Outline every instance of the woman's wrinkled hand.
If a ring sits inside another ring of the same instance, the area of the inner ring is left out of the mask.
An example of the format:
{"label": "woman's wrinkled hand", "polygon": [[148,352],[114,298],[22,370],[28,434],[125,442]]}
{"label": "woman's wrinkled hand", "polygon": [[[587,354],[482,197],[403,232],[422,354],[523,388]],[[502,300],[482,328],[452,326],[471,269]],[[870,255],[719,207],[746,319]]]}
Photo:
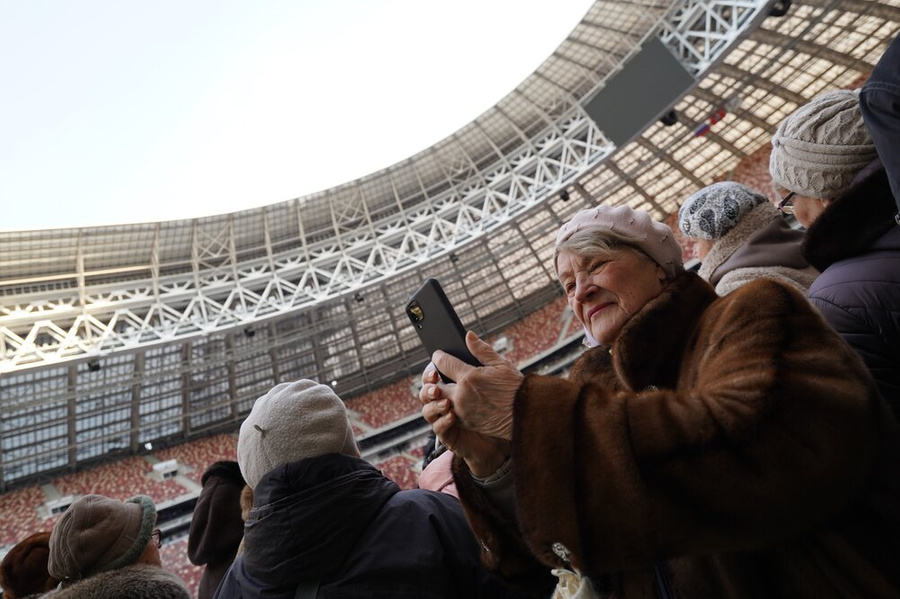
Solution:
{"label": "woman's wrinkled hand", "polygon": [[432,357],[434,366],[456,382],[452,387],[447,386],[442,394],[449,402],[449,406],[465,429],[508,441],[512,438],[512,410],[515,397],[524,377],[511,363],[503,358],[472,332],[466,334],[466,343],[472,354],[481,362],[482,366],[472,366],[442,351],[436,351]]}
{"label": "woman's wrinkled hand", "polygon": [[485,477],[493,473],[509,455],[509,443],[500,439],[492,438],[464,428],[450,407],[450,402],[443,394],[453,391],[454,383],[442,383],[433,365],[430,364],[423,375],[423,387],[419,395],[422,405],[422,417],[429,423],[438,438],[450,451],[466,460],[472,473],[479,477]]}

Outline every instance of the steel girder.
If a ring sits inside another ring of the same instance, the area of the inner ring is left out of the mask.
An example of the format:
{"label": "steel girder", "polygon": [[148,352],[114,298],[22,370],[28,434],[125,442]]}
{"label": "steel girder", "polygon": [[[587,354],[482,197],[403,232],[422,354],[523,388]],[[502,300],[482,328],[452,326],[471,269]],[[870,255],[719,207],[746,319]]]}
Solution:
{"label": "steel girder", "polygon": [[[164,273],[159,223],[155,227],[145,266],[110,270],[112,281],[101,285],[87,282],[99,273],[86,270],[80,232],[76,246],[75,286],[59,292],[51,285],[32,293],[8,294],[0,308],[0,373],[45,366],[182,340],[253,323],[324,303],[384,280],[442,254],[452,252],[521,215],[594,169],[616,150],[581,109],[579,99],[560,90],[556,107],[533,105],[546,124],[533,134],[518,129],[521,143],[510,151],[494,146],[494,159],[485,164],[468,154],[463,144],[447,143],[438,158],[446,183],[438,193],[430,193],[433,182],[418,181],[422,191],[416,203],[404,203],[398,194],[377,201],[398,206],[386,217],[372,217],[364,185],[348,184],[325,197],[329,234],[309,236],[304,229],[304,212],[313,201],[309,198],[292,201],[301,244],[284,251],[274,250],[266,210],[262,208],[263,242],[250,260],[238,255],[234,215],[223,219],[197,219],[190,224],[190,269],[176,274]],[[675,3],[649,35],[657,34],[695,76],[709,68],[747,29],[765,16],[771,1],[684,0]],[[374,175],[391,181],[403,167]],[[593,94],[616,68],[595,82]],[[630,53],[640,49],[638,39]]]}

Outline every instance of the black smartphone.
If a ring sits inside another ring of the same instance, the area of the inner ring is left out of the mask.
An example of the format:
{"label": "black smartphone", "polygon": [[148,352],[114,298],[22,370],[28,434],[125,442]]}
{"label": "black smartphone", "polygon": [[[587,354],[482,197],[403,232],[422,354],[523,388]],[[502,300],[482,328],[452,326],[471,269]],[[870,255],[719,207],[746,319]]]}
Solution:
{"label": "black smartphone", "polygon": [[[405,307],[406,314],[414,326],[419,337],[431,357],[435,350],[441,350],[471,365],[480,366],[480,362],[470,353],[465,342],[465,329],[437,279],[427,278],[411,296]],[[454,382],[440,372],[441,379],[445,382]]]}

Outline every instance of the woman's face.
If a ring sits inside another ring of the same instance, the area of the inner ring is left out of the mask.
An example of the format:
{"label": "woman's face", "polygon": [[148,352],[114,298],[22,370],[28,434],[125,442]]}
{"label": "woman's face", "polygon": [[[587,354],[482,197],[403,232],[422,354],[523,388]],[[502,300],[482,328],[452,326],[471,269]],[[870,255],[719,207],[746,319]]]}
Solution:
{"label": "woman's face", "polygon": [[[794,193],[790,200],[793,215],[802,226],[808,229],[822,213],[830,203],[830,200],[805,196],[798,193]],[[782,198],[787,197],[790,192],[779,185],[773,185],[777,197]]]}
{"label": "woman's face", "polygon": [[827,206],[827,201],[822,199],[798,195],[793,197],[794,216],[807,230],[814,221],[820,216]]}
{"label": "woman's face", "polygon": [[611,346],[626,322],[648,302],[661,292],[665,284],[665,272],[660,266],[634,249],[622,248],[613,251],[606,259],[580,257],[565,249],[560,250],[557,262],[560,281],[566,291],[568,302],[577,320],[603,345]]}

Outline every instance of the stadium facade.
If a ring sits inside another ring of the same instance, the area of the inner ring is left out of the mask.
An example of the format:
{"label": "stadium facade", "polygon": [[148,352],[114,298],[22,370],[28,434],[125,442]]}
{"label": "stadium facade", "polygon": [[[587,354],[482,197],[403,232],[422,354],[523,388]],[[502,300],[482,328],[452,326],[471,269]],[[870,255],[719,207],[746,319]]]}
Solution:
{"label": "stadium facade", "polygon": [[576,211],[601,202],[639,207],[664,220],[690,193],[726,175],[747,157],[764,149],[781,118],[823,90],[859,85],[900,28],[900,1],[637,0],[629,2],[597,1],[558,49],[514,90],[471,123],[426,150],[388,168],[321,193],[252,210],[188,220],[86,228],[0,233],[0,491],[105,460],[145,452],[147,444],[175,443],[236,427],[257,397],[276,382],[304,377],[330,383],[347,399],[419,371],[428,360],[402,310],[407,296],[427,275],[440,278],[466,324],[482,334],[496,332],[556,299],[560,293],[550,266],[555,230]]}

